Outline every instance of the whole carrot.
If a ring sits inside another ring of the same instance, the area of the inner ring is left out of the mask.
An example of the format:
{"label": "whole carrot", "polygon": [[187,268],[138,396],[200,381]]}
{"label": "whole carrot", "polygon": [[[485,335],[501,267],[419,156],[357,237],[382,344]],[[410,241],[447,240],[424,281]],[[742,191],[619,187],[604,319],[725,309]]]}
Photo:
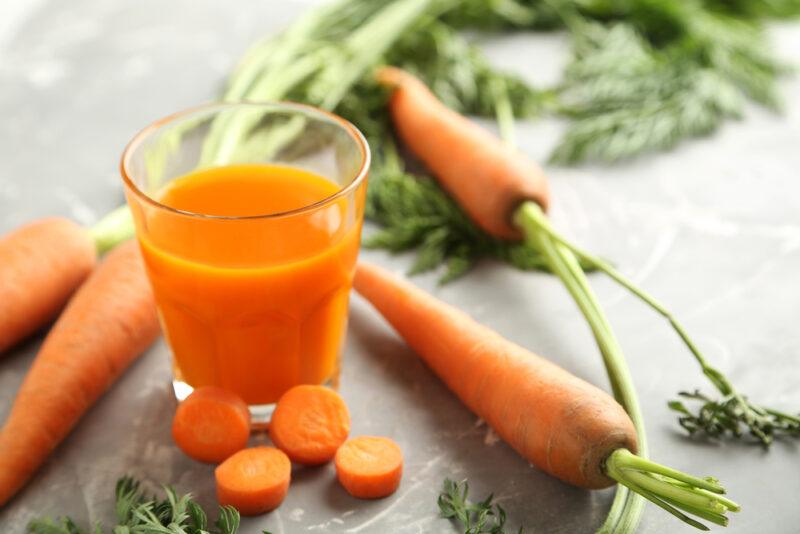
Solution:
{"label": "whole carrot", "polygon": [[722,496],[724,489],[713,479],[701,479],[636,456],[637,438],[633,423],[619,404],[606,393],[550,362],[505,339],[461,312],[377,267],[361,262],[357,267],[353,287],[376,308],[428,365],[469,408],[488,422],[503,439],[529,461],[541,469],[567,482],[585,488],[603,488],[617,482],[647,496],[655,503],[696,527],[707,530],[704,525],[678,511],[677,507],[719,524],[726,524],[725,511],[739,511],[739,505]]}
{"label": "whole carrot", "polygon": [[96,262],[96,246],[90,232],[68,219],[54,217],[39,220],[21,227],[0,238],[0,352],[3,352],[31,334],[55,317],[76,289],[90,273]]}
{"label": "whole carrot", "polygon": [[545,175],[537,165],[470,120],[444,106],[420,80],[400,69],[393,67],[384,67],[376,74],[380,83],[393,89],[389,106],[395,128],[403,141],[411,150],[433,173],[437,180],[459,203],[475,222],[489,234],[502,239],[520,239],[523,235],[513,223],[513,212],[525,201],[535,201],[545,212],[549,204],[549,187]]}
{"label": "whole carrot", "polygon": [[109,253],[71,300],[46,338],[12,405],[8,418],[0,431],[0,506],[6,503],[28,480],[54,449],[71,430],[84,413],[122,373],[158,336],[159,326],[153,296],[144,270],[136,243],[131,240]]}
{"label": "whole carrot", "polygon": [[525,458],[543,470],[569,483],[586,488],[603,488],[615,483],[604,472],[603,463],[615,450],[623,448],[636,453],[637,441],[633,425],[621,406],[607,393],[567,372],[562,368],[505,339],[495,332],[473,320],[463,312],[438,300],[412,285],[375,266],[361,262],[357,268],[353,287],[376,308],[428,365],[470,409],[490,424],[499,435]]}

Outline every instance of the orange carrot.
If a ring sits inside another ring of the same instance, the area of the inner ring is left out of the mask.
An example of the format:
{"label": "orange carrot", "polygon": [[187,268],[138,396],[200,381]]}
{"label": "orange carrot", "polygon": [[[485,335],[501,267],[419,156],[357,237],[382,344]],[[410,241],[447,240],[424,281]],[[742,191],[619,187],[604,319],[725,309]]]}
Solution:
{"label": "orange carrot", "polygon": [[365,499],[383,498],[397,491],[402,476],[403,462],[402,453],[398,445],[389,438],[368,436],[361,436],[349,440],[340,447],[335,456],[335,462],[337,477],[342,486],[354,497]]}
{"label": "orange carrot", "polygon": [[324,386],[300,385],[292,388],[281,396],[274,411],[269,426],[269,435],[275,445],[289,456],[293,462],[308,465],[318,465],[329,461],[334,458],[337,450],[347,438],[350,428],[350,418],[348,410],[342,398],[333,390]]}
{"label": "orange carrot", "polygon": [[75,290],[91,272],[96,260],[96,250],[94,241],[87,230],[66,219],[56,217],[43,219],[26,225],[0,238],[0,352],[3,352],[31,334],[55,317]]}
{"label": "orange carrot", "polygon": [[71,430],[83,414],[122,373],[158,336],[159,328],[153,296],[135,242],[127,242],[111,252],[76,293],[46,338],[16,397],[7,420],[0,431],[0,507],[22,487],[58,444]]}
{"label": "orange carrot", "polygon": [[193,459],[208,463],[220,463],[236,452],[246,447],[250,433],[250,414],[247,404],[235,394],[217,387],[207,386],[196,389],[178,407],[173,421],[172,432],[173,438],[180,449]]}
{"label": "orange carrot", "polygon": [[636,452],[637,442],[633,424],[620,405],[608,394],[550,362],[503,338],[497,333],[473,320],[461,311],[438,300],[407,282],[394,277],[381,268],[359,262],[354,282],[354,288],[377,309],[429,366],[470,409],[489,423],[503,439],[525,458],[543,470],[569,483],[586,488],[603,488],[615,482],[604,473],[603,463],[617,448]]}
{"label": "orange carrot", "polygon": [[231,505],[244,515],[256,515],[273,510],[281,504],[287,493],[291,478],[291,462],[284,452],[272,447],[257,447],[242,450],[232,455],[215,469],[217,496],[220,505]]}
{"label": "orange carrot", "polygon": [[400,137],[411,150],[433,173],[438,182],[452,195],[478,225],[491,235],[503,239],[520,239],[522,235],[512,222],[513,213],[522,202],[532,199],[546,211],[549,201],[549,187],[542,170],[534,163],[473,122],[444,106],[419,79],[398,68],[384,67],[378,73],[378,82],[393,89],[389,105],[394,125]]}

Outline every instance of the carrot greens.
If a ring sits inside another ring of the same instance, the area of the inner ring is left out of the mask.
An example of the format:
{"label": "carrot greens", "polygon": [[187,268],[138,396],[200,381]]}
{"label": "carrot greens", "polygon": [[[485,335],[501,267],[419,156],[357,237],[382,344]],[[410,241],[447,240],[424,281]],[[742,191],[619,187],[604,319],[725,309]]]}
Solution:
{"label": "carrot greens", "polygon": [[692,392],[679,392],[681,399],[702,403],[695,414],[680,399],[668,402],[669,407],[679,414],[678,422],[690,435],[701,434],[714,438],[729,436],[740,439],[746,431],[765,448],[769,447],[776,437],[800,437],[800,416],[787,414],[781,411],[752,404],[746,397],[738,393],[729,383],[722,387],[717,386],[722,395],[719,399],[714,399],[696,390]]}
{"label": "carrot greens", "polygon": [[[237,534],[241,515],[233,508],[228,506],[219,508],[219,516],[213,525],[209,525],[206,511],[188,494],[179,495],[171,486],[164,486],[165,497],[160,499],[146,495],[140,487],[140,482],[126,475],[117,482],[115,492],[115,508],[117,524],[109,531],[115,534],[132,534],[141,533],[164,534]],[[63,517],[56,520],[45,517],[30,521],[27,531],[31,534],[103,534],[102,524],[97,523],[90,529],[82,529],[70,517]]]}
{"label": "carrot greens", "polygon": [[[438,505],[441,517],[459,522],[465,534],[505,534],[506,512],[499,504],[495,504],[492,493],[483,500],[477,503],[470,502],[468,498],[469,486],[467,481],[455,482],[449,479],[444,479],[442,490],[438,498]],[[517,533],[522,534],[524,528],[520,527]]]}
{"label": "carrot greens", "polygon": [[88,230],[95,243],[98,254],[103,254],[107,252],[123,241],[132,237],[134,232],[133,221],[126,204],[114,210],[103,217]]}

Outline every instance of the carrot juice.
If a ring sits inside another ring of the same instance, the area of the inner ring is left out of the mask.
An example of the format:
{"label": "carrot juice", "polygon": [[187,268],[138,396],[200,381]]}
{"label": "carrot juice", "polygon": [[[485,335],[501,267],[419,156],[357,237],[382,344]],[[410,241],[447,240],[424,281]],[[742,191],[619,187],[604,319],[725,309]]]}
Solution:
{"label": "carrot juice", "polygon": [[216,385],[236,393],[251,405],[273,404],[287,389],[298,384],[321,384],[337,381],[340,352],[346,328],[348,297],[358,251],[365,189],[359,185],[354,198],[336,196],[342,186],[317,174],[296,168],[273,164],[236,164],[200,170],[171,180],[153,200],[169,209],[154,210],[132,204],[144,260],[157,302],[166,339],[172,350],[175,378],[193,387]]}

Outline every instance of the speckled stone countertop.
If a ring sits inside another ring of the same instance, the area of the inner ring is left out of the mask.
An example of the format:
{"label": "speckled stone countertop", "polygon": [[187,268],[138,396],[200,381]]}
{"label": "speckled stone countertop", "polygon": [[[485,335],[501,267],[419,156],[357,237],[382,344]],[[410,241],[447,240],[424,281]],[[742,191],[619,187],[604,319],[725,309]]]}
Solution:
{"label": "speckled stone countertop", "polygon": [[[753,107],[744,121],[729,123],[713,137],[681,145],[677,150],[610,167],[548,168],[554,192],[553,220],[558,227],[586,247],[610,259],[681,317],[711,360],[757,401],[789,410],[800,407],[800,109],[800,80],[783,82],[788,111],[781,116]],[[229,69],[250,43],[265,33],[277,31],[312,2],[198,1],[3,0],[0,17],[0,233],[39,216],[61,214],[88,224],[123,201],[116,163],[123,146],[138,129],[167,113],[212,99]],[[476,498],[493,490],[515,526],[526,525],[526,532],[564,534],[591,532],[602,522],[613,493],[575,490],[529,466],[451,395],[367,304],[354,296],[340,388],[353,413],[353,434],[392,435],[406,452],[406,473],[399,491],[390,498],[365,503],[352,499],[336,484],[332,467],[296,470],[288,498],[276,513],[242,522],[242,534],[312,532],[377,533],[455,532],[448,522],[437,517],[436,497],[443,477],[469,478]],[[38,514],[68,514],[84,520],[111,520],[114,481],[127,472],[153,483],[170,482],[209,505],[214,503],[212,468],[189,461],[172,444],[169,431],[172,408],[167,348],[159,341],[88,414],[18,498],[0,512],[2,533],[23,532],[27,520]],[[767,455],[755,445],[691,443],[678,430],[664,403],[679,390],[708,386],[698,368],[663,320],[602,276],[591,277],[627,355],[641,397],[654,459],[693,473],[717,475],[745,509],[733,517],[728,532],[770,534],[800,532],[800,451],[794,443],[777,443]],[[414,281],[519,343],[549,357],[581,377],[608,388],[601,361],[585,323],[559,282],[546,274],[520,272],[486,261],[463,279],[439,289],[432,274]],[[537,82],[554,80],[569,50],[562,35],[517,35],[485,40],[491,60]],[[0,418],[4,416],[41,340],[35,338],[0,360]],[[521,124],[518,141],[530,156],[543,160],[564,126],[556,120]],[[649,505],[640,532],[676,534],[693,530]],[[800,57],[800,26],[780,26],[771,32],[777,46],[788,59]],[[365,252],[365,256],[402,273],[410,263],[410,256]]]}

